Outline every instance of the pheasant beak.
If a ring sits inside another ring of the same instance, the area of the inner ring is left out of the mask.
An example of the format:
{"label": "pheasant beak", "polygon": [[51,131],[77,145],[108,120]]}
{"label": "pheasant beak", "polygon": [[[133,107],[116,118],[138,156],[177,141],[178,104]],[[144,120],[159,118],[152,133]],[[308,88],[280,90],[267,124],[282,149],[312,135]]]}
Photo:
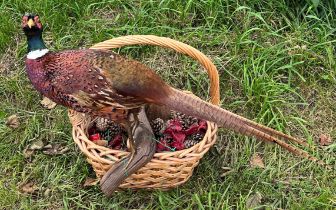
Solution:
{"label": "pheasant beak", "polygon": [[35,26],[35,24],[33,20],[31,19],[29,19],[27,23],[28,27],[31,28],[34,26]]}

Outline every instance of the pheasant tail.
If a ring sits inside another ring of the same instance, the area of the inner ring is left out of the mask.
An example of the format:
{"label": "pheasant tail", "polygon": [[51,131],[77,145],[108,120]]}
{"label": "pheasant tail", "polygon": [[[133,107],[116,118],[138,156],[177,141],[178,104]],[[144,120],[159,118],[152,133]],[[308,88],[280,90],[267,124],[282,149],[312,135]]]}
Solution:
{"label": "pheasant tail", "polygon": [[279,145],[294,154],[301,156],[319,164],[328,168],[331,168],[327,164],[320,160],[314,157],[305,151],[297,148],[285,142],[280,140],[281,139],[289,141],[298,143],[304,146],[309,146],[307,143],[300,140],[292,137],[270,128],[259,124],[240,116],[219,107],[206,102],[195,96],[190,94],[187,94],[177,89],[173,89],[169,96],[165,99],[163,104],[177,111],[183,112],[183,113],[203,119],[214,122],[222,126],[233,130],[239,133],[249,136],[253,136],[260,140],[267,142],[272,142]]}

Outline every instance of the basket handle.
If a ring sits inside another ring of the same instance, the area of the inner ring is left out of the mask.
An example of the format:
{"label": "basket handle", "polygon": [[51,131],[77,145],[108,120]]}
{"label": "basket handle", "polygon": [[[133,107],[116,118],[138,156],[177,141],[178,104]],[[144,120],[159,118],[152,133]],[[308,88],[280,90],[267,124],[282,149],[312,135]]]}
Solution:
{"label": "basket handle", "polygon": [[219,105],[220,100],[219,85],[219,79],[218,72],[216,67],[209,58],[205,56],[202,52],[188,45],[178,41],[168,38],[164,37],[160,37],[152,35],[130,35],[128,36],[124,36],[111,39],[98,43],[91,47],[90,49],[104,49],[119,48],[123,46],[142,44],[152,45],[164,47],[173,49],[178,52],[188,55],[196,60],[207,70],[210,81],[210,95],[212,104]]}

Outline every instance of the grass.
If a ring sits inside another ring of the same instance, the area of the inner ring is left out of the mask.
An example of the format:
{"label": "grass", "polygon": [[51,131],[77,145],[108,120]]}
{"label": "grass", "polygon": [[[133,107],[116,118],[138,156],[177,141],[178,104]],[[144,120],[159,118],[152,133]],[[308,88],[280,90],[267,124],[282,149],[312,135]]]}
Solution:
{"label": "grass", "polygon": [[[45,25],[44,37],[50,50],[58,50],[88,47],[95,43],[114,37],[135,34],[152,34],[169,37],[192,45],[211,57],[218,68],[220,79],[222,107],[261,123],[308,140],[310,144],[318,145],[318,135],[325,133],[336,139],[336,97],[335,24],[335,1],[277,1],[237,1],[191,0],[183,2],[168,0],[157,1],[153,0],[134,1],[128,0],[95,1],[83,0],[80,4],[73,1],[9,0],[0,3],[0,86],[0,208],[7,209],[174,209],[245,209],[247,200],[258,191],[262,196],[260,207],[270,209],[333,209],[336,205],[336,187],[335,174],[305,160],[294,156],[274,145],[266,145],[254,139],[241,136],[225,130],[220,131],[217,143],[204,158],[189,182],[179,188],[168,191],[129,191],[118,192],[110,199],[105,198],[98,187],[86,188],[82,186],[86,177],[94,175],[91,168],[72,140],[70,124],[64,122],[67,110],[61,107],[48,111],[38,105],[41,98],[28,81],[24,68],[24,60],[26,53],[26,42],[20,27],[21,15],[28,11],[37,12]],[[207,78],[201,67],[190,59],[168,50],[155,47],[127,47],[117,51],[122,54],[138,59],[159,72],[165,80],[176,87],[190,90],[208,100]],[[30,162],[24,158],[23,150],[35,140],[69,145],[70,151],[63,155],[53,156],[37,153]],[[335,166],[335,155],[336,142],[323,149],[319,148],[310,152]],[[34,180],[39,189],[35,195],[21,195],[19,184]],[[261,153],[265,163],[265,169],[249,167],[249,159],[255,153]],[[19,128],[12,130],[4,125],[5,119],[12,114],[18,114],[21,124]],[[235,171],[222,178],[221,166],[229,166]],[[46,189],[50,190],[49,194],[45,193]]]}

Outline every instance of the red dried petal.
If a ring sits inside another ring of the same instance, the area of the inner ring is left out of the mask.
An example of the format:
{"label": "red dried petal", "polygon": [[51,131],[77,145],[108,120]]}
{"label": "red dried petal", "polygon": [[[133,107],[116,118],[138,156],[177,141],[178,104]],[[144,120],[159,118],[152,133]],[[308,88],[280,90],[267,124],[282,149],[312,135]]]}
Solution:
{"label": "red dried petal", "polygon": [[165,151],[169,150],[169,146],[166,140],[165,139],[161,139],[157,144],[157,146],[156,151],[158,152]]}
{"label": "red dried petal", "polygon": [[198,124],[194,124],[192,125],[185,131],[186,135],[190,135],[194,134],[198,132],[200,127]]}
{"label": "red dried petal", "polygon": [[88,130],[88,132],[89,136],[97,133],[97,131],[95,127],[90,127]]}
{"label": "red dried petal", "polygon": [[173,131],[172,136],[174,140],[174,142],[178,142],[183,143],[186,137],[186,134],[183,132],[174,132]]}
{"label": "red dried petal", "polygon": [[204,133],[207,129],[207,122],[204,120],[200,120],[198,124],[199,126],[198,131],[204,131]]}
{"label": "red dried petal", "polygon": [[174,120],[170,120],[168,123],[167,127],[163,133],[165,133],[172,134],[170,133],[174,132],[182,131],[182,126],[180,121],[175,119]]}
{"label": "red dried petal", "polygon": [[119,134],[117,135],[109,142],[109,146],[113,148],[114,149],[118,149],[118,148],[120,149],[121,148],[122,136]]}
{"label": "red dried petal", "polygon": [[177,149],[175,150],[181,150],[185,149],[184,143],[183,142],[175,141],[170,145],[175,148]]}
{"label": "red dried petal", "polygon": [[89,138],[91,141],[96,141],[101,139],[101,137],[99,133],[97,133],[90,135]]}

